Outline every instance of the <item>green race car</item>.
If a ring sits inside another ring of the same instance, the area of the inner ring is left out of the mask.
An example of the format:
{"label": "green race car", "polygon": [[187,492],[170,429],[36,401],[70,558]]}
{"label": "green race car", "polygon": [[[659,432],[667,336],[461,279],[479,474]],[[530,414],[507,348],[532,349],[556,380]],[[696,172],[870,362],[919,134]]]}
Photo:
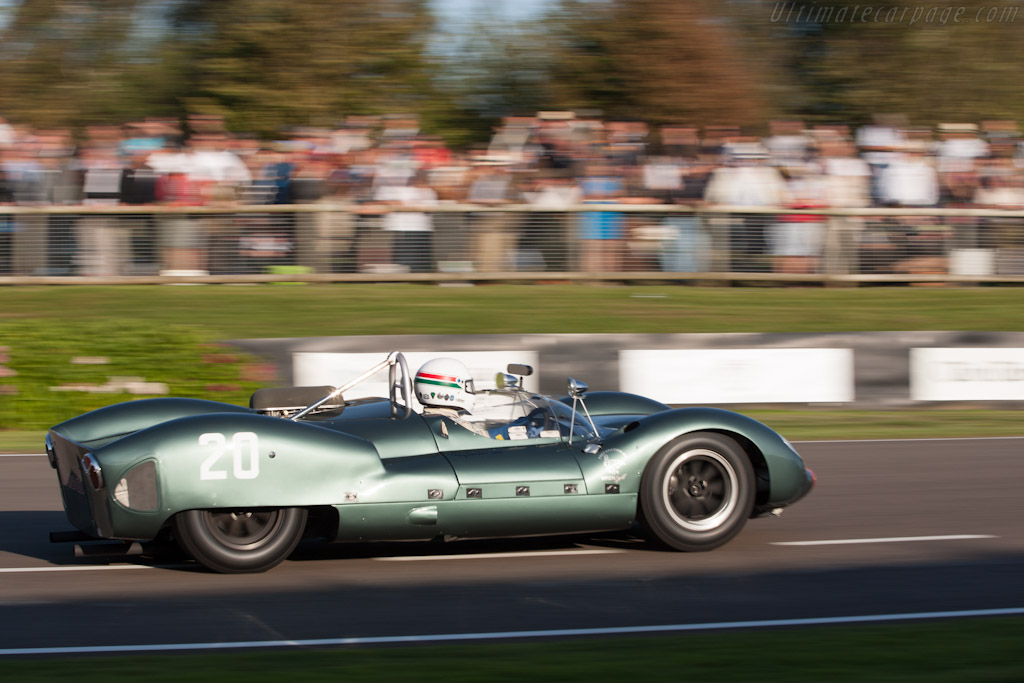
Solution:
{"label": "green race car", "polygon": [[[628,529],[637,522],[655,541],[682,551],[717,548],[735,536],[749,518],[789,506],[811,491],[815,477],[785,438],[760,422],[730,411],[699,407],[675,409],[632,393],[588,392],[585,384],[569,379],[567,397],[542,397],[521,388],[530,367],[514,364],[498,376],[496,389],[474,395],[481,415],[416,409],[412,379],[403,354],[394,353],[344,386],[274,388],[258,390],[247,407],[195,399],[165,398],[130,401],[99,409],[56,425],[46,434],[46,454],[57,471],[66,514],[77,532],[52,534],[53,539],[146,541],[169,535],[192,557],[210,570],[232,573],[266,571],[286,558],[305,534],[336,542],[525,536]],[[389,374],[389,397],[345,401],[344,392],[385,369]]]}

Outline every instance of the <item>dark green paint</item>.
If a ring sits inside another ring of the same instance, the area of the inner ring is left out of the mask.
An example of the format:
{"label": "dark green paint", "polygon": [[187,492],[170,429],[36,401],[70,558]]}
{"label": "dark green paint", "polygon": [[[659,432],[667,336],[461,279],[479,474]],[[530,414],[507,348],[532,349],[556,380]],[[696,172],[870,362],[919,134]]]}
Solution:
{"label": "dark green paint", "polygon": [[[295,421],[258,414],[246,408],[202,400],[165,398],[127,402],[94,411],[55,426],[50,433],[60,455],[59,477],[70,523],[86,533],[109,538],[152,539],[179,512],[192,509],[279,507],[320,507],[336,509],[339,523],[334,540],[426,539],[439,536],[472,537],[554,534],[627,528],[635,521],[641,477],[648,460],[671,440],[693,431],[713,431],[731,435],[743,444],[766,484],[758,496],[757,512],[788,505],[806,494],[812,483],[801,459],[782,437],[758,421],[730,411],[706,408],[673,409],[646,398],[613,392],[594,392],[586,402],[597,423],[615,428],[597,453],[586,453],[584,440],[561,437],[502,442],[477,435],[442,417],[392,417],[391,404],[385,400],[362,402]],[[156,463],[159,510],[130,510],[113,497],[117,482],[133,467],[148,460]],[[82,495],[72,489],[78,457],[89,451],[102,468],[105,487],[97,492],[81,481]],[[226,444],[220,456],[215,458],[218,438]],[[251,453],[249,433],[259,441]],[[203,469],[221,478],[202,478]]]}

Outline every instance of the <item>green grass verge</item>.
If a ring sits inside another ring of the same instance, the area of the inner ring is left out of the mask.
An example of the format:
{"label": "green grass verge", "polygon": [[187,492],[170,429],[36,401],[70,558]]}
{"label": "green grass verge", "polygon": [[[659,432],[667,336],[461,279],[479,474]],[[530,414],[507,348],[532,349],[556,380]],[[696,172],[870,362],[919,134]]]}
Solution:
{"label": "green grass verge", "polygon": [[27,430],[0,430],[0,453],[24,453],[39,454],[43,452],[43,440],[45,435],[45,431]]}
{"label": "green grass verge", "polygon": [[69,334],[80,321],[123,319],[203,326],[220,339],[344,335],[407,334],[561,333],[813,332],[943,330],[1024,331],[1024,309],[1021,288],[974,288],[970,289],[891,287],[844,289],[652,286],[591,287],[580,285],[488,285],[473,287],[443,287],[423,285],[365,285],[340,284],[289,287],[247,286],[12,287],[3,289],[0,320],[49,318],[66,323]]}
{"label": "green grass verge", "polygon": [[[35,370],[54,368],[51,384],[73,372],[106,372],[106,367],[67,366],[65,355],[113,354],[111,346],[137,358],[139,366],[155,369],[145,379],[155,381],[167,373],[175,395],[200,395],[208,383],[240,389],[208,397],[242,403],[251,385],[237,380],[236,369],[208,364],[194,377],[184,370],[196,363],[168,339],[168,333],[185,324],[205,340],[258,337],[394,334],[546,333],[827,332],[903,330],[1024,331],[1024,312],[1019,288],[872,287],[851,289],[649,286],[596,287],[580,285],[488,285],[473,287],[337,284],[294,287],[234,286],[9,287],[3,290],[0,325],[15,331],[0,341],[0,347],[32,342]],[[793,439],[1021,435],[1024,429],[1014,411],[966,410],[906,410],[870,412],[841,410],[755,411],[751,413]],[[15,411],[0,404],[0,415],[11,414],[0,426],[11,428],[35,427],[30,435],[0,431],[0,451],[32,450],[42,425],[23,422],[29,417],[38,423],[39,404],[27,418],[23,398]],[[236,375],[212,382],[213,373],[229,369]],[[118,330],[128,330],[119,340],[103,339]],[[47,410],[58,404],[46,393]],[[0,396],[10,406],[15,397]],[[67,406],[72,414],[84,406]],[[64,354],[55,363],[54,349]],[[0,383],[25,382],[24,377]]]}
{"label": "green grass verge", "polygon": [[1021,411],[1008,410],[960,409],[900,409],[887,411],[827,410],[739,409],[744,413],[769,425],[792,441],[803,440],[978,437],[1011,436],[1024,436],[1024,418]]}
{"label": "green grass verge", "polygon": [[807,628],[780,631],[699,633],[678,636],[456,646],[424,646],[354,650],[236,653],[202,655],[101,658],[48,661],[5,661],[2,666],[6,678],[24,683],[73,679],[82,683],[144,680],[153,683],[188,681],[217,683],[297,680],[310,683],[343,681],[347,683],[399,681],[454,683],[465,681],[519,682],[525,680],[593,683],[597,681],[699,681],[760,682],[779,679],[792,683],[875,681],[915,683],[992,683],[1024,680],[1024,660],[1019,655],[1024,619],[1001,618],[909,625]]}
{"label": "green grass verge", "polygon": [[164,324],[144,319],[132,320],[120,318],[107,322],[88,320],[77,323],[71,335],[65,323],[49,319],[0,320],[0,336],[5,342],[2,363],[7,371],[0,378],[0,429],[42,429],[90,410],[131,399],[165,395],[212,399],[245,405],[253,391],[273,379],[273,367],[216,341],[204,328],[192,325]]}

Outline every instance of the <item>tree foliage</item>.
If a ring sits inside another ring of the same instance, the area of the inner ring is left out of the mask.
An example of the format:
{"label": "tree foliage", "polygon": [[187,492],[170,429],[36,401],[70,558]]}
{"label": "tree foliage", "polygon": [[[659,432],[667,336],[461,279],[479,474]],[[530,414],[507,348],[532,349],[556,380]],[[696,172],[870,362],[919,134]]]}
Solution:
{"label": "tree foliage", "polygon": [[423,0],[297,0],[286,2],[259,0],[23,0],[0,35],[0,112],[13,119],[24,119],[38,125],[77,125],[95,122],[116,122],[152,114],[223,114],[233,128],[270,134],[287,125],[329,124],[346,115],[421,110],[430,98],[430,72],[425,65],[425,45],[433,20]]}
{"label": "tree foliage", "polygon": [[[842,96],[836,106],[855,115],[879,110],[905,112],[917,120],[949,119],[974,121],[985,118],[1015,118],[1024,109],[1024,96],[1017,85],[1017,76],[1024,67],[1024,45],[1020,40],[1020,23],[1024,23],[1024,11],[1017,22],[976,22],[977,12],[994,5],[976,0],[964,3],[966,23],[921,23],[910,26],[892,23],[832,24],[823,27],[823,38],[830,47],[820,66],[821,77],[837,84]],[[897,2],[882,3],[895,7]]]}
{"label": "tree foliage", "polygon": [[550,109],[599,109],[606,117],[652,122],[726,123],[756,126],[775,114],[816,120],[859,122],[878,112],[901,112],[920,124],[952,119],[1019,118],[1024,114],[1024,97],[1014,78],[1024,65],[1024,43],[1017,39],[1024,12],[1018,4],[966,0],[947,17],[893,13],[919,7],[899,0],[881,0],[861,6],[841,0],[554,0],[541,18],[512,25],[498,12],[486,13],[444,35],[431,13],[429,0],[22,0],[9,5],[0,22],[0,116],[40,127],[116,123],[152,115],[223,114],[231,128],[271,135],[290,125],[329,125],[352,114],[417,113],[426,127],[463,143],[487,136],[492,122],[504,116]]}
{"label": "tree foliage", "polygon": [[25,0],[14,13],[0,40],[0,112],[12,119],[23,118],[43,127],[101,122],[113,116],[152,113],[153,101],[148,92],[146,72],[150,66],[142,56],[143,47],[136,29],[137,13],[142,3],[137,0],[120,0],[63,2],[59,0]]}
{"label": "tree foliage", "polygon": [[1024,69],[1024,44],[1019,39],[1024,10],[1017,2],[1001,3],[973,0],[953,4],[931,3],[917,4],[894,0],[882,0],[862,5],[841,0],[817,0],[812,3],[790,2],[765,2],[745,13],[750,38],[761,48],[770,44],[781,58],[780,78],[796,92],[785,109],[790,113],[814,119],[855,122],[868,120],[874,113],[902,113],[918,123],[933,123],[945,120],[977,121],[987,118],[1019,118],[1024,112],[1024,95],[1017,87],[1014,75]]}
{"label": "tree foliage", "polygon": [[772,110],[764,85],[768,77],[742,48],[740,32],[717,11],[715,4],[698,0],[618,0],[608,3],[566,0],[553,15],[555,46],[551,73],[557,101],[565,107],[597,107],[611,117],[650,121],[655,123],[692,122],[748,124],[763,120]]}
{"label": "tree foliage", "polygon": [[175,34],[184,38],[176,47],[188,59],[194,80],[194,90],[186,96],[187,109],[201,113],[222,113],[235,128],[270,133],[283,125],[328,125],[348,114],[402,113],[419,110],[430,93],[430,74],[425,65],[424,46],[433,21],[422,0],[309,0],[286,2],[275,0],[221,0],[215,4],[201,0],[185,0],[174,15]]}

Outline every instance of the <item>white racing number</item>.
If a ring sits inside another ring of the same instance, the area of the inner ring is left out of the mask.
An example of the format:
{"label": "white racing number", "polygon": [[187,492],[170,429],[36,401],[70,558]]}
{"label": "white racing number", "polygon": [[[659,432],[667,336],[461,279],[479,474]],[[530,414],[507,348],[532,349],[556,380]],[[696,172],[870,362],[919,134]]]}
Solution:
{"label": "white racing number", "polygon": [[200,480],[223,480],[228,478],[229,473],[225,463],[220,463],[228,450],[231,454],[231,473],[235,479],[256,479],[259,474],[258,436],[251,432],[240,432],[232,435],[229,442],[223,433],[205,433],[199,436],[199,445],[212,447],[212,452],[203,462],[200,468]]}

